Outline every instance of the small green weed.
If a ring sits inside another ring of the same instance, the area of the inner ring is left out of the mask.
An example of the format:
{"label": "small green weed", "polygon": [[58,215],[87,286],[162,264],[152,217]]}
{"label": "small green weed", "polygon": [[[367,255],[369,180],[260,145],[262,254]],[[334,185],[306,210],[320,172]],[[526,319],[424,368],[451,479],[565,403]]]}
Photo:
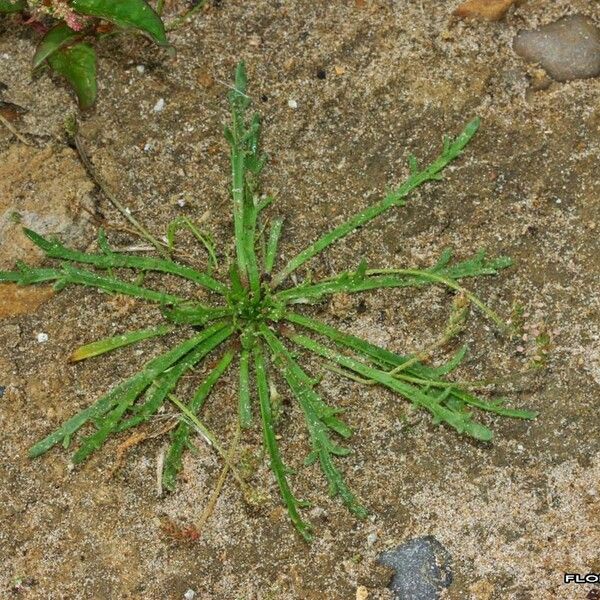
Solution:
{"label": "small green weed", "polygon": [[160,46],[168,46],[166,30],[174,29],[185,21],[190,14],[204,7],[205,0],[201,0],[187,13],[173,20],[166,29],[161,17],[164,0],[158,0],[155,9],[145,0],[0,0],[0,16],[9,15],[37,31],[42,36],[33,58],[32,65],[34,71],[48,68],[65,78],[76,94],[82,109],[89,108],[94,104],[97,94],[96,71],[96,53],[92,43],[102,38],[129,32],[142,33]]}
{"label": "small green weed", "polygon": [[[461,285],[461,279],[494,275],[511,264],[508,258],[487,259],[483,253],[457,263],[447,250],[431,268],[370,269],[363,261],[356,268],[316,282],[307,277],[297,285],[286,286],[289,276],[333,244],[390,209],[402,207],[411,191],[427,182],[440,180],[443,169],[459,156],[479,128],[475,118],[456,139],[446,138],[441,154],[428,166],[420,169],[414,156],[409,157],[410,176],[401,186],[318,239],[274,272],[283,222],[274,219],[268,228],[264,213],[272,199],[259,196],[259,177],[266,161],[259,148],[260,121],[257,115],[245,118],[250,101],[246,93],[246,71],[240,63],[229,98],[233,120],[224,132],[231,149],[235,260],[224,273],[218,271],[211,239],[182,221],[170,227],[169,248],[176,229],[183,226],[191,230],[208,253],[211,272],[198,270],[167,258],[129,255],[112,251],[102,231],[98,239],[99,253],[81,253],[26,229],[26,234],[48,257],[60,261],[58,267],[32,268],[22,264],[13,272],[0,272],[0,280],[24,285],[52,281],[59,290],[73,283],[160,304],[167,323],[163,325],[94,342],[76,350],[72,358],[81,360],[180,329],[194,332],[188,339],[147,363],[140,372],[123,382],[32,447],[29,456],[38,457],[59,443],[67,446],[75,434],[86,425],[86,433],[72,458],[75,465],[83,462],[111,436],[150,421],[162,406],[171,402],[180,410],[178,426],[171,432],[171,444],[164,461],[161,486],[173,491],[182,467],[182,458],[194,431],[214,446],[218,443],[197,416],[224,373],[236,363],[238,374],[238,417],[241,430],[253,427],[256,419],[260,419],[264,445],[291,522],[305,539],[311,539],[311,527],[300,513],[306,504],[293,493],[276,435],[281,400],[273,382],[273,369],[280,371],[305,420],[310,446],[305,464],[318,462],[333,496],[338,496],[358,518],[368,514],[346,483],[336,463],[351,451],[340,443],[353,433],[341,417],[341,410],[325,402],[318,389],[318,382],[298,362],[296,349],[301,349],[326,360],[328,367],[345,377],[384,387],[431,415],[434,424],[442,423],[476,440],[489,441],[493,432],[475,420],[472,409],[523,419],[534,419],[535,412],[508,408],[499,400],[487,400],[472,393],[470,385],[447,378],[466,356],[466,346],[440,367],[423,364],[433,352],[461,332],[469,304],[478,308],[500,328],[505,327],[501,318]],[[419,287],[439,284],[457,293],[451,315],[439,343],[413,356],[401,356],[299,312],[301,305],[319,303],[338,293],[351,294],[384,288]],[[132,283],[113,275],[114,269],[129,269],[139,274],[148,271],[167,273],[189,280],[211,292],[217,302],[209,305]],[[214,365],[187,405],[173,394],[180,379],[209,356]],[[76,263],[91,265],[95,270],[80,268]]]}

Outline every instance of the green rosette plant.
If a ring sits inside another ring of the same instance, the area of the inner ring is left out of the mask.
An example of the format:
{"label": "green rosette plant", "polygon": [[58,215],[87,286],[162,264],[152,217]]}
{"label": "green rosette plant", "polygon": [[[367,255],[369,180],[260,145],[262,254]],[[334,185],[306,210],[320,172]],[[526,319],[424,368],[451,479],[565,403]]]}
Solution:
{"label": "green rosette plant", "polygon": [[[15,271],[0,272],[0,280],[26,285],[52,281],[59,290],[69,285],[87,286],[112,294],[122,294],[160,305],[166,323],[87,344],[74,352],[73,360],[87,359],[152,338],[178,333],[181,340],[167,352],[149,361],[140,372],[120,383],[30,448],[30,457],[38,457],[60,444],[67,448],[81,431],[83,435],[72,459],[76,466],[102,447],[109,438],[151,422],[163,407],[171,407],[170,445],[164,459],[161,477],[164,490],[175,490],[184,455],[196,433],[224,456],[223,446],[200,419],[202,408],[227,371],[236,368],[239,431],[260,427],[270,465],[291,521],[303,538],[311,540],[312,528],[301,514],[307,503],[296,498],[279,444],[282,418],[275,380],[283,379],[305,422],[308,446],[305,465],[318,463],[332,496],[337,496],[357,518],[368,513],[344,479],[339,463],[350,453],[347,443],[353,433],[342,417],[342,410],[324,398],[319,388],[319,378],[302,366],[300,357],[306,352],[322,360],[325,367],[344,377],[368,386],[378,385],[430,415],[432,424],[448,426],[458,434],[488,443],[493,432],[476,418],[476,410],[519,419],[534,419],[536,412],[506,406],[504,399],[490,399],[474,392],[479,384],[455,380],[452,375],[467,353],[463,345],[445,364],[430,365],[431,354],[459,335],[472,305],[500,329],[507,327],[500,317],[462,284],[465,279],[497,275],[512,263],[507,257],[488,259],[483,252],[462,261],[454,261],[451,251],[444,251],[437,262],[426,270],[409,267],[386,269],[370,268],[365,262],[336,275],[316,280],[304,270],[310,261],[332,245],[390,210],[400,210],[417,187],[440,181],[445,168],[461,154],[478,129],[479,119],[472,120],[456,138],[446,138],[440,155],[426,167],[420,167],[413,156],[409,157],[410,174],[403,184],[324,235],[279,266],[277,247],[282,233],[282,220],[266,217],[272,197],[260,195],[259,179],[266,161],[259,148],[260,121],[257,115],[247,118],[249,101],[244,64],[239,64],[229,97],[232,119],[224,134],[230,146],[234,261],[220,269],[210,236],[196,232],[208,259],[204,270],[167,258],[120,253],[111,248],[103,232],[99,233],[97,253],[79,252],[27,229],[25,233],[57,266],[32,268],[20,263]],[[420,288],[435,285],[445,287],[456,295],[448,322],[436,344],[420,353],[402,355],[359,338],[301,310],[306,305],[318,306],[338,294],[363,294],[377,289]],[[154,289],[141,285],[139,276],[149,272],[179,277],[204,289],[212,301],[202,303],[166,289]],[[204,379],[186,403],[175,393],[183,376],[205,363]],[[172,245],[174,228],[170,228],[168,248]],[[237,472],[233,472],[241,486],[246,485]]]}

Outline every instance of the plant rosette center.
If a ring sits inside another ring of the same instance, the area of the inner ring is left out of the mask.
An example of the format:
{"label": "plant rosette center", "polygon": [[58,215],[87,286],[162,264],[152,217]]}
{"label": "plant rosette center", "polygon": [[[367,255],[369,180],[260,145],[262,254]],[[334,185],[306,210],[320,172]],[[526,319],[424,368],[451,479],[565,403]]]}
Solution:
{"label": "plant rosette center", "polygon": [[233,317],[240,330],[244,330],[249,326],[256,325],[262,322],[269,321],[277,321],[281,319],[285,309],[285,304],[277,301],[273,295],[270,288],[264,283],[256,295],[249,293],[245,287],[242,291],[231,291],[227,298],[229,305],[233,312]]}

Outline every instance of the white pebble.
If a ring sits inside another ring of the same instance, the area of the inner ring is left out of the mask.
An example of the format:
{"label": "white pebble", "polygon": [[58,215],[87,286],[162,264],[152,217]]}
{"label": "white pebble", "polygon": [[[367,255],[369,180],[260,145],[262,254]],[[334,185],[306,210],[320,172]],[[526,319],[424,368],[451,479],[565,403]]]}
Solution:
{"label": "white pebble", "polygon": [[154,112],[160,112],[164,109],[165,105],[165,102],[163,98],[160,98],[156,103],[153,109]]}
{"label": "white pebble", "polygon": [[367,536],[367,544],[368,546],[372,546],[376,542],[378,538],[377,533],[373,533],[375,532],[371,533]]}
{"label": "white pebble", "polygon": [[136,68],[137,72],[141,74],[143,74],[145,71],[145,66],[143,65],[137,65]]}
{"label": "white pebble", "polygon": [[288,100],[288,107],[292,109],[297,109],[298,105],[297,101],[293,99],[289,99],[291,100]]}
{"label": "white pebble", "polygon": [[191,589],[188,589],[184,594],[184,600],[194,600],[194,599],[196,595],[195,591]]}
{"label": "white pebble", "polygon": [[47,333],[41,332],[37,334],[37,342],[40,343],[44,343],[48,341],[49,337]]}
{"label": "white pebble", "polygon": [[183,208],[184,207],[186,206],[186,202],[184,198],[181,198],[177,200],[177,202],[178,206]]}

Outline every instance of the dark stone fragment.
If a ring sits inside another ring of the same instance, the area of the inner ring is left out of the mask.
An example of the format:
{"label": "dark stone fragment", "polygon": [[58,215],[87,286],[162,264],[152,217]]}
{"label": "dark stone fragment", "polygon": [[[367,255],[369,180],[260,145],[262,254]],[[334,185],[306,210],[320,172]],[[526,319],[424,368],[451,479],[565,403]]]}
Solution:
{"label": "dark stone fragment", "polygon": [[514,38],[513,46],[516,53],[527,61],[533,63],[539,63],[552,78],[561,82],[592,77],[600,75],[600,31],[590,19],[581,15],[573,15],[541,27],[537,30],[521,31]]}
{"label": "dark stone fragment", "polygon": [[394,549],[380,554],[379,562],[394,569],[394,573],[389,587],[394,594],[395,600],[437,600],[444,589],[449,587],[452,581],[451,556],[442,544],[432,536],[425,536],[410,540]]}

